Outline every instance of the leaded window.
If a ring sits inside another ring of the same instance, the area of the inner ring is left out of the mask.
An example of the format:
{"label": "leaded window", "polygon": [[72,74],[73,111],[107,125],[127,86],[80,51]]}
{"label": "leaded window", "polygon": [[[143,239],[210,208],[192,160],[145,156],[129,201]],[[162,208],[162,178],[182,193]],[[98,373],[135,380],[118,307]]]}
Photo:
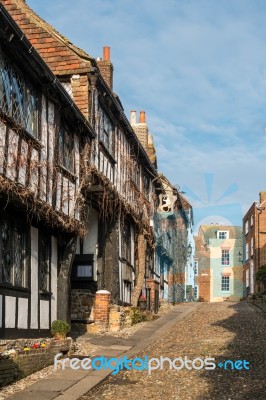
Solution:
{"label": "leaded window", "polygon": [[35,90],[25,78],[23,75],[0,50],[0,107],[3,113],[12,118],[33,136],[37,138],[38,136],[38,118],[37,95]]}
{"label": "leaded window", "polygon": [[42,291],[49,291],[50,289],[49,283],[50,269],[50,260],[51,248],[50,244],[51,244],[50,236],[46,234],[43,232],[39,231],[39,289]]}
{"label": "leaded window", "polygon": [[18,224],[17,222],[2,218],[0,218],[0,267],[1,273],[0,278],[2,283],[10,284],[16,286],[25,287],[27,286],[26,273],[26,232],[25,228],[22,224]]}
{"label": "leaded window", "polygon": [[127,262],[131,263],[131,234],[130,225],[127,223],[125,223],[123,228],[122,231],[122,256]]}
{"label": "leaded window", "polygon": [[74,140],[73,133],[70,133],[70,132],[62,122],[60,126],[58,138],[59,158],[59,164],[69,171],[73,173],[75,172],[74,169]]}
{"label": "leaded window", "polygon": [[107,150],[112,154],[113,152],[113,134],[114,128],[112,123],[110,119],[104,111],[100,108],[99,109],[99,114],[100,122],[99,126],[100,128],[99,137],[102,142]]}

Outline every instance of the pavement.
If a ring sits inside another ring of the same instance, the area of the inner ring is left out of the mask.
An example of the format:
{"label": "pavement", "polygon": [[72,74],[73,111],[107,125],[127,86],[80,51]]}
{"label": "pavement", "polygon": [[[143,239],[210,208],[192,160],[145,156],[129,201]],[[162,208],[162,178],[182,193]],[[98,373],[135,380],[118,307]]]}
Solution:
{"label": "pavement", "polygon": [[[200,303],[184,303],[155,320],[148,322],[140,329],[128,338],[115,337],[110,335],[100,335],[86,334],[82,336],[90,342],[102,346],[96,353],[85,356],[92,358],[102,356],[109,358],[114,357],[120,358],[126,356],[131,359],[159,338],[177,323],[196,310]],[[27,388],[7,398],[9,400],[50,400],[54,399],[59,400],[77,400],[103,381],[112,373],[112,369],[91,370],[83,370],[85,369],[73,370],[69,366],[64,369],[58,369],[53,372],[47,377],[33,384]]]}

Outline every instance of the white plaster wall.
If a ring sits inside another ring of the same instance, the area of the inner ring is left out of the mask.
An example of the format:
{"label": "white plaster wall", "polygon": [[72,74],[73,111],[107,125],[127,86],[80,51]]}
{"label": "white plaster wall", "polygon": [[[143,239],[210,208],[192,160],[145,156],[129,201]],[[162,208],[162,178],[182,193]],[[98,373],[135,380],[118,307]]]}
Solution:
{"label": "white plaster wall", "polygon": [[33,329],[37,329],[38,327],[38,229],[33,227],[31,227],[31,311],[30,328]]}
{"label": "white plaster wall", "polygon": [[83,245],[83,253],[88,254],[95,254],[96,250],[96,246],[98,242],[98,213],[95,209],[90,209],[87,219],[87,232],[84,238]]}
{"label": "white plaster wall", "polygon": [[41,300],[40,303],[40,328],[43,329],[49,329],[49,301],[43,300]]}
{"label": "white plaster wall", "polygon": [[8,328],[15,328],[16,306],[16,298],[14,297],[9,296],[5,296],[5,327]]}
{"label": "white plaster wall", "polygon": [[19,298],[18,301],[18,328],[23,329],[27,329],[28,327],[28,299],[26,298]]}
{"label": "white plaster wall", "polygon": [[52,294],[51,299],[51,320],[52,322],[57,319],[57,240],[56,238],[52,236],[51,241],[52,252],[51,257],[51,290]]}

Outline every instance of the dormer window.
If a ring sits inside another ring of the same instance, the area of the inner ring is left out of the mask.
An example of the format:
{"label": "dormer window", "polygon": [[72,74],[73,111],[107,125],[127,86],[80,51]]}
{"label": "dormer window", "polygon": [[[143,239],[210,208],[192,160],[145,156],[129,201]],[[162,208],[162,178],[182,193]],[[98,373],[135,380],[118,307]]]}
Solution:
{"label": "dormer window", "polygon": [[217,239],[229,239],[229,232],[227,231],[217,231]]}

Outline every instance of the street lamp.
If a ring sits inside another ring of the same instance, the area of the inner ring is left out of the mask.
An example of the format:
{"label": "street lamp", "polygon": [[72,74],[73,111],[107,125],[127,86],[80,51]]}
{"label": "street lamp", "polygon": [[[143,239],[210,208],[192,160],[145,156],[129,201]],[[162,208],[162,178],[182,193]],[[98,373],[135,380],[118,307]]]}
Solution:
{"label": "street lamp", "polygon": [[187,258],[189,258],[191,256],[192,252],[192,247],[190,243],[187,248]]}

